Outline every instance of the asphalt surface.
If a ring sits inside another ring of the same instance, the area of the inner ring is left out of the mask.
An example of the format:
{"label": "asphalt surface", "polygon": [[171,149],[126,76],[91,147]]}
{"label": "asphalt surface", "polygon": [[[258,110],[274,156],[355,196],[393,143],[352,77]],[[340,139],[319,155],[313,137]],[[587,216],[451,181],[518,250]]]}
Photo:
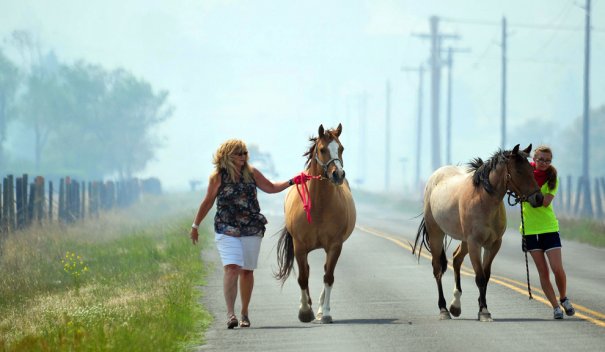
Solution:
{"label": "asphalt surface", "polygon": [[[530,277],[534,299],[528,299],[524,256],[520,249],[520,236],[514,228],[507,231],[502,248],[495,260],[487,293],[487,302],[494,321],[487,323],[477,322],[477,291],[468,256],[463,265],[462,288],[462,315],[449,321],[440,321],[437,303],[437,290],[430,263],[424,256],[419,259],[411,254],[410,246],[413,242],[420,219],[411,214],[378,205],[357,204],[358,212],[357,228],[345,244],[336,269],[331,302],[332,324],[302,323],[297,320],[300,292],[294,273],[282,288],[272,275],[277,266],[276,253],[277,233],[283,225],[283,197],[279,195],[261,197],[261,205],[270,222],[261,250],[249,315],[252,327],[226,329],[226,310],[222,290],[222,268],[215,247],[202,251],[202,259],[213,268],[204,287],[202,303],[216,318],[205,334],[205,343],[195,350],[204,351],[485,351],[605,351],[605,250],[563,240],[563,257],[568,279],[568,294],[578,311],[575,316],[556,321],[552,317],[552,309],[540,291],[537,273],[530,258]],[[324,252],[318,250],[310,254],[310,290],[315,312],[322,287]],[[453,275],[450,267],[442,281],[448,305],[452,297]],[[451,254],[458,242],[453,240],[446,254],[451,265]]]}

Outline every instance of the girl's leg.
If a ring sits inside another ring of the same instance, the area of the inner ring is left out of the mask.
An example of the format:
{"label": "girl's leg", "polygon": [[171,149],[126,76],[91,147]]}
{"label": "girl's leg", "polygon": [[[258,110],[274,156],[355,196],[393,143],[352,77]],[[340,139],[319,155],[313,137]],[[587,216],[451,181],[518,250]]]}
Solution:
{"label": "girl's leg", "polygon": [[550,281],[550,275],[548,265],[543,251],[539,250],[535,250],[530,252],[531,255],[535,263],[539,276],[542,289],[554,309],[559,306],[554,290]]}
{"label": "girl's leg", "polygon": [[556,248],[550,250],[546,252],[550,266],[551,269],[554,275],[556,284],[559,292],[559,298],[563,300],[566,296],[566,274],[563,267],[562,260],[562,255],[561,248]]}

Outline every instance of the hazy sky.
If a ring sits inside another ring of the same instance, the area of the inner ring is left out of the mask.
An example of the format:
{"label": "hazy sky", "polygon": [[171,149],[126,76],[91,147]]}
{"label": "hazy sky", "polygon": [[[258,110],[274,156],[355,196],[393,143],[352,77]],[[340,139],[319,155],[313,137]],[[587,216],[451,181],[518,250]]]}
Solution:
{"label": "hazy sky", "polygon": [[[391,86],[391,123],[390,190],[401,190],[412,181],[416,140],[417,74],[401,71],[401,66],[417,66],[429,57],[429,42],[412,34],[428,33],[430,15],[440,16],[442,32],[460,35],[460,40],[446,40],[443,45],[471,50],[454,56],[452,162],[463,163],[474,157],[487,157],[500,146],[500,67],[501,19],[505,15],[509,24],[508,83],[509,148],[516,144],[511,132],[528,119],[541,119],[564,127],[581,114],[584,37],[584,0],[483,0],[420,1],[356,0],[321,1],[235,0],[231,1],[69,0],[0,0],[0,36],[3,46],[10,55],[6,39],[14,29],[30,30],[46,50],[54,50],[61,60],[68,63],[80,59],[112,69],[121,67],[150,82],[157,89],[167,89],[176,114],[159,129],[166,146],[143,174],[161,177],[166,188],[186,188],[190,179],[206,180],[211,169],[211,156],[221,142],[229,138],[240,138],[272,154],[280,179],[286,179],[301,171],[304,161],[302,155],[320,123],[329,128],[343,122],[344,165],[350,180],[364,178],[364,188],[375,190],[385,189],[385,87],[388,80]],[[605,1],[593,1],[591,107],[605,105],[605,71],[600,63],[605,62]],[[423,175],[430,173],[430,148],[427,133],[423,136]],[[430,110],[426,104],[423,130],[428,133]],[[363,112],[362,96],[366,96],[366,122],[359,122]],[[429,79],[425,75],[425,102],[429,102]],[[442,104],[444,109],[446,74],[444,70]]]}

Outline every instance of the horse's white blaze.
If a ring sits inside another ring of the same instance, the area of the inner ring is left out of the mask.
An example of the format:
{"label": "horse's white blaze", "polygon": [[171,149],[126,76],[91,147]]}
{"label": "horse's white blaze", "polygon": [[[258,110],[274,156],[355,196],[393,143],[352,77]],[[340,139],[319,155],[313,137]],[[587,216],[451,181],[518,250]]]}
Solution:
{"label": "horse's white blaze", "polygon": [[332,286],[325,284],[324,283],[324,287],[321,293],[319,301],[319,306],[317,314],[317,318],[320,319],[324,316],[330,316],[330,297]]}
{"label": "horse's white blaze", "polygon": [[334,141],[333,141],[329,143],[328,148],[330,155],[330,159],[336,159],[334,163],[339,173],[341,173],[343,168],[342,164],[339,158],[338,152],[339,146],[338,142]]}
{"label": "horse's white blaze", "polygon": [[458,308],[462,307],[461,306],[461,302],[460,300],[462,292],[456,289],[453,290],[454,297],[452,301],[451,302],[451,306]]}
{"label": "horse's white blaze", "polygon": [[309,299],[309,297],[307,293],[307,290],[301,290],[301,299],[300,304],[301,302],[299,309],[305,311],[309,311],[311,308],[309,304],[308,305]]}

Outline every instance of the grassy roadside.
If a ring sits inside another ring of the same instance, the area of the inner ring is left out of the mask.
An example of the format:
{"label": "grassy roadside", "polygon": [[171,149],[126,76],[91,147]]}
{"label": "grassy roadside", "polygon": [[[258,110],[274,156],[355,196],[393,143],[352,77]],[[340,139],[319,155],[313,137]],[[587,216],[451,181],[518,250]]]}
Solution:
{"label": "grassy roadside", "polygon": [[[588,244],[597,247],[605,248],[605,222],[586,219],[574,219],[558,216],[561,237],[567,240],[571,240]],[[354,195],[356,200],[371,203],[380,206],[395,208],[407,213],[418,214],[422,214],[422,200],[416,199],[408,199],[403,197],[390,194],[366,192],[358,190],[354,190]],[[507,225],[508,229],[517,230],[520,224],[520,214],[519,205],[507,208]]]}
{"label": "grassy roadside", "polygon": [[167,197],[146,198],[144,202],[124,211],[104,214],[99,219],[87,220],[70,226],[48,225],[12,234],[1,242],[0,253],[0,350],[5,351],[177,351],[192,345],[199,345],[203,339],[202,332],[210,322],[210,316],[199,304],[200,290],[196,287],[202,284],[205,271],[199,256],[200,247],[191,245],[187,235],[193,209],[182,209],[183,204],[196,204],[196,202],[173,196]]}
{"label": "grassy roadside", "polygon": [[[560,231],[560,235],[563,239],[575,241],[588,244],[597,247],[605,248],[605,222],[588,219],[575,219],[562,216],[558,216]],[[520,210],[518,205],[516,207],[509,209],[507,216],[508,224],[508,228],[518,230],[520,223]]]}

